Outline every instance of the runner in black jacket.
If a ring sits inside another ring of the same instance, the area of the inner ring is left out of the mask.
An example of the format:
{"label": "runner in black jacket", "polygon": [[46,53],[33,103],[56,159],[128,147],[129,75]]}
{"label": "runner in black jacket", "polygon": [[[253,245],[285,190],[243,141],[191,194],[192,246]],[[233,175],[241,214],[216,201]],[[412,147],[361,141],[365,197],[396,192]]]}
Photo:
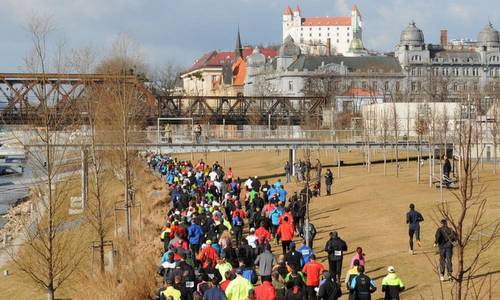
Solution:
{"label": "runner in black jacket", "polygon": [[327,272],[325,274],[324,272],[324,277],[325,281],[320,285],[318,293],[318,299],[323,300],[338,300],[341,296],[342,294],[340,285],[335,281],[335,278],[332,278],[331,274]]}
{"label": "runner in black jacket", "polygon": [[325,250],[328,254],[329,270],[332,276],[336,281],[340,282],[340,280],[342,267],[343,253],[348,250],[347,245],[344,240],[341,239],[336,231],[333,231],[330,235],[330,239],[325,246]]}

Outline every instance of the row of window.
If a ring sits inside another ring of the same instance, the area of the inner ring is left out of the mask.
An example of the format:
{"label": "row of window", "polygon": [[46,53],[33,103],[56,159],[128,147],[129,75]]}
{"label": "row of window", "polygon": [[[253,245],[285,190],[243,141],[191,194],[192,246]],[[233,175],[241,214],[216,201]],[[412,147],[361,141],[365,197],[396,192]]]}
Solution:
{"label": "row of window", "polygon": [[[321,33],[317,33],[319,34],[316,36],[320,37],[322,36]],[[302,33],[300,33],[300,36],[302,37],[305,35]],[[309,33],[309,36],[311,37],[314,35],[311,33]],[[330,37],[330,33],[326,33],[328,34],[325,36]],[[351,35],[348,33],[345,35],[348,37]],[[339,33],[337,33],[336,36],[339,37]]]}
{"label": "row of window", "polygon": [[[446,67],[432,67],[432,74],[435,76],[452,76],[459,77],[463,76],[467,77],[471,76],[472,77],[479,77],[481,73],[481,68],[476,67],[470,68]],[[410,76],[423,76],[427,74],[426,67],[414,67],[410,69]],[[494,77],[499,76],[500,72],[500,68],[496,67],[492,67],[494,68],[489,68],[489,76]]]}
{"label": "row of window", "polygon": [[[317,28],[320,32],[322,28],[321,26],[320,26],[315,26],[315,28]],[[312,32],[312,28],[314,27],[308,27],[310,32],[311,30]],[[349,32],[350,28],[351,27],[346,27],[346,31],[347,29]],[[330,31],[330,28],[332,27],[327,27],[327,31]],[[338,27],[336,27],[336,30],[338,31],[341,29]],[[304,27],[301,27],[301,31],[305,30],[304,29]]]}
{"label": "row of window", "polygon": [[[473,59],[469,57],[467,58],[462,59],[456,58],[452,58],[451,61],[453,63],[462,63],[460,62],[467,63],[472,63]],[[423,58],[419,55],[414,55],[412,56],[411,57],[411,61],[414,62],[421,62]],[[434,58],[433,57],[432,62],[438,62],[445,63],[449,62],[447,58]],[[498,56],[492,56],[487,60],[490,62],[500,62],[500,57]]]}
{"label": "row of window", "polygon": [[[306,39],[311,42],[325,43],[328,41],[323,41],[320,39],[314,40],[316,39]],[[331,42],[336,42],[338,45],[340,42],[340,40],[338,39],[334,40],[331,40]],[[304,39],[305,40],[301,35],[300,39],[300,43],[304,43]],[[346,43],[348,43],[351,41],[348,39],[346,39]],[[312,37],[311,35],[310,37]]]}

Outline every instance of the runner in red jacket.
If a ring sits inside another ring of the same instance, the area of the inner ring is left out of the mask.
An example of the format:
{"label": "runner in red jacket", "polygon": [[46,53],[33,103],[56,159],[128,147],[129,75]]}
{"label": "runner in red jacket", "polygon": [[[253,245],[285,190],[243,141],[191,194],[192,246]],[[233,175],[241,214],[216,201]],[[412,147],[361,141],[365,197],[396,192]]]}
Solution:
{"label": "runner in red jacket", "polygon": [[255,295],[257,300],[276,300],[277,298],[276,290],[275,289],[270,281],[265,280],[261,285],[256,287],[255,290]]}
{"label": "runner in red jacket", "polygon": [[283,254],[285,254],[289,250],[289,246],[293,239],[294,235],[294,228],[291,222],[289,222],[289,219],[286,215],[283,219],[283,221],[279,226],[277,230],[277,236],[281,239],[283,250]]}
{"label": "runner in red jacket", "polygon": [[324,266],[320,263],[316,261],[316,255],[312,254],[309,261],[303,268],[302,272],[306,274],[306,283],[307,289],[308,299],[316,299],[316,293],[315,288],[319,286],[320,281],[320,277],[325,270]]}

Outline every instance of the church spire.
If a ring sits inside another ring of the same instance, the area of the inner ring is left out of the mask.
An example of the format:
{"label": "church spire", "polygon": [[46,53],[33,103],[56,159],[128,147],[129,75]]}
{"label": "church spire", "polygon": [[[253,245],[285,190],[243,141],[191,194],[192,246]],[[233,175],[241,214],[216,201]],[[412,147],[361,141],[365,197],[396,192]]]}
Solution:
{"label": "church spire", "polygon": [[241,41],[239,25],[238,27],[237,38],[236,42],[235,53],[235,62],[239,57],[243,58],[243,49]]}

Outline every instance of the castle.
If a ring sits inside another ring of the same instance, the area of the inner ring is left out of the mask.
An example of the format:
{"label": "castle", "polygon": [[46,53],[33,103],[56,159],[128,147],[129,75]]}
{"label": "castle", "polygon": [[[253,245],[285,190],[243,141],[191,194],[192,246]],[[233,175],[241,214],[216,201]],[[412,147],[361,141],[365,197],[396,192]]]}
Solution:
{"label": "castle", "polygon": [[363,46],[362,39],[362,17],[356,5],[352,6],[351,16],[333,17],[303,17],[299,5],[292,11],[291,7],[287,6],[283,14],[283,42],[289,35],[301,49],[303,54],[312,55],[319,55],[323,56],[328,55],[361,56],[367,53]]}

